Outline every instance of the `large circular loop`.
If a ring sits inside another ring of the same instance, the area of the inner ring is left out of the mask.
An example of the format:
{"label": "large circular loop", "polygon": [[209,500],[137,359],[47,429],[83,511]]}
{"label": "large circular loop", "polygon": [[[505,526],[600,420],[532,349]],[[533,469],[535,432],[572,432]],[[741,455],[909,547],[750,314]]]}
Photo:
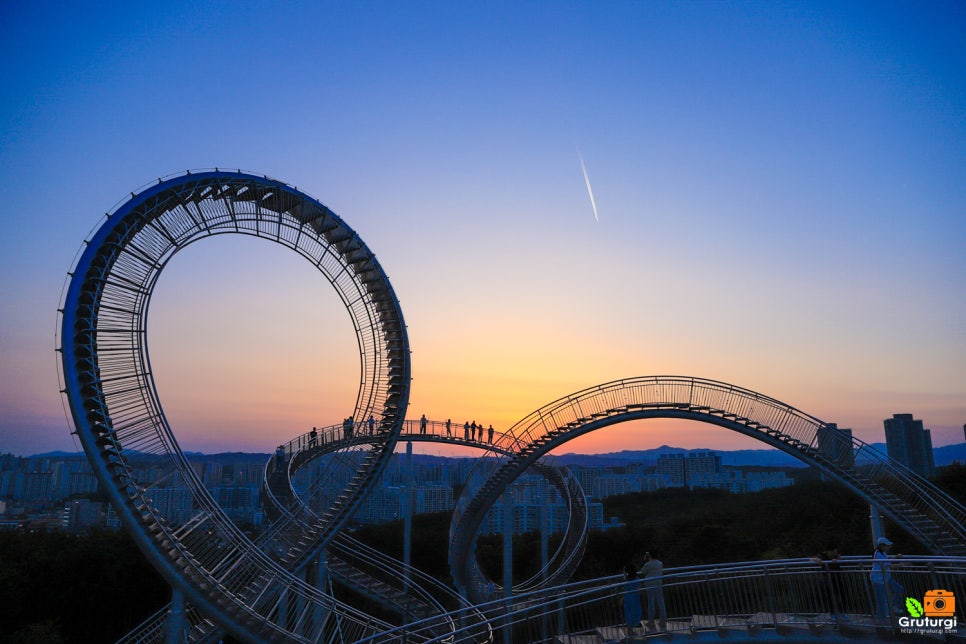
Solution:
{"label": "large circular loop", "polygon": [[[381,266],[354,230],[318,201],[281,182],[251,174],[214,171],[173,177],[138,193],[112,213],[87,244],[74,269],[61,311],[61,341],[63,380],[77,435],[122,522],[155,566],[196,605],[242,639],[253,640],[282,636],[314,641],[325,628],[325,612],[317,609],[330,599],[292,575],[347,522],[360,499],[388,461],[403,422],[409,396],[410,370],[408,338],[399,303]],[[191,470],[165,417],[155,389],[148,353],[146,326],[151,293],[162,270],[174,254],[191,243],[216,234],[248,234],[286,246],[312,262],[337,291],[352,319],[360,351],[362,371],[353,417],[357,423],[372,416],[377,424],[369,448],[347,488],[306,532],[300,524],[288,533],[280,529],[271,556],[252,544],[230,521]],[[155,506],[132,458],[159,457],[174,465],[190,494],[194,518],[185,525],[170,526]]]}

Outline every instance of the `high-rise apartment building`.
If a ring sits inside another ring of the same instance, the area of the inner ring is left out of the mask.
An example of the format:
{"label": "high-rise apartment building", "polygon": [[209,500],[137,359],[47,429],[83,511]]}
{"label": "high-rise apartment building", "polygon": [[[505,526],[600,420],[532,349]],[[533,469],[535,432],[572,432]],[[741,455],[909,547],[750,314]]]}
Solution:
{"label": "high-rise apartment building", "polygon": [[935,468],[930,429],[923,429],[923,421],[914,419],[912,414],[894,414],[893,418],[884,420],[888,456],[925,477],[932,477],[935,473]]}
{"label": "high-rise apartment building", "polygon": [[47,504],[52,503],[53,472],[49,471],[29,471],[24,473],[23,498],[26,502],[33,504]]}
{"label": "high-rise apartment building", "polygon": [[658,459],[657,466],[657,474],[662,477],[664,483],[663,487],[685,487],[687,478],[685,459],[684,454],[678,453],[672,454],[661,454]]}
{"label": "high-rise apartment building", "polygon": [[713,451],[702,450],[688,453],[687,455],[679,453],[661,454],[658,459],[657,466],[657,473],[664,478],[666,487],[708,487],[711,480],[721,472],[721,456]]}
{"label": "high-rise apartment building", "polygon": [[690,479],[710,475],[719,474],[721,471],[721,459],[720,455],[712,451],[704,450],[702,451],[693,451],[688,454],[687,463],[687,475],[690,483]]}

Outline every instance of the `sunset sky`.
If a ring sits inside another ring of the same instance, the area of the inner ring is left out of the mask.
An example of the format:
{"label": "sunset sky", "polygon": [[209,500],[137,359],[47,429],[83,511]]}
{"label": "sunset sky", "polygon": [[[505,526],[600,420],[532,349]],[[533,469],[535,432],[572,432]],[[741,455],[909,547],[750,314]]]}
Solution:
{"label": "sunset sky", "polygon": [[[557,397],[622,377],[668,374],[707,377],[762,392],[876,443],[884,440],[882,419],[910,412],[932,429],[935,446],[962,442],[966,411],[966,4],[959,2],[571,2],[307,3],[289,2],[50,3],[14,0],[0,4],[0,190],[4,224],[0,244],[0,452],[77,451],[60,395],[55,354],[56,311],[77,251],[110,210],[149,182],[190,169],[238,168],[280,179],[319,199],[348,222],[378,256],[399,296],[411,336],[413,375],[410,417],[484,421],[502,429]],[[314,425],[335,424],[351,412],[359,379],[359,358],[348,315],[324,278],[296,254],[263,240],[224,236],[187,247],[163,272],[150,307],[149,344],[159,395],[173,430],[186,451],[265,451]],[[602,430],[563,451],[604,452],[669,445],[723,449],[756,447],[727,430],[691,423],[650,421]],[[596,218],[581,165],[582,157],[596,202]]]}

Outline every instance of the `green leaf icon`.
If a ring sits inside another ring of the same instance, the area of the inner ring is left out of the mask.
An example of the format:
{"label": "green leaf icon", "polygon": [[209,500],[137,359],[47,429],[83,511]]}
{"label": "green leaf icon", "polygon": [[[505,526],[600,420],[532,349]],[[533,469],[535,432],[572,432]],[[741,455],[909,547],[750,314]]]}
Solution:
{"label": "green leaf icon", "polygon": [[920,617],[924,614],[923,608],[920,602],[914,598],[910,597],[906,597],[906,607],[911,617],[916,618]]}

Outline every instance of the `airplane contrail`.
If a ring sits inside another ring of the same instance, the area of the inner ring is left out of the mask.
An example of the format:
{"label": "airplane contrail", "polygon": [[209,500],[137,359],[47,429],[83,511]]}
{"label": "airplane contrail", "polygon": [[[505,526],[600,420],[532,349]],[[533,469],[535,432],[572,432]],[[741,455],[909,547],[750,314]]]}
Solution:
{"label": "airplane contrail", "polygon": [[595,221],[599,223],[599,220],[597,208],[594,196],[585,165],[582,155],[578,149],[577,151],[581,166],[586,185],[593,210],[595,218]]}

